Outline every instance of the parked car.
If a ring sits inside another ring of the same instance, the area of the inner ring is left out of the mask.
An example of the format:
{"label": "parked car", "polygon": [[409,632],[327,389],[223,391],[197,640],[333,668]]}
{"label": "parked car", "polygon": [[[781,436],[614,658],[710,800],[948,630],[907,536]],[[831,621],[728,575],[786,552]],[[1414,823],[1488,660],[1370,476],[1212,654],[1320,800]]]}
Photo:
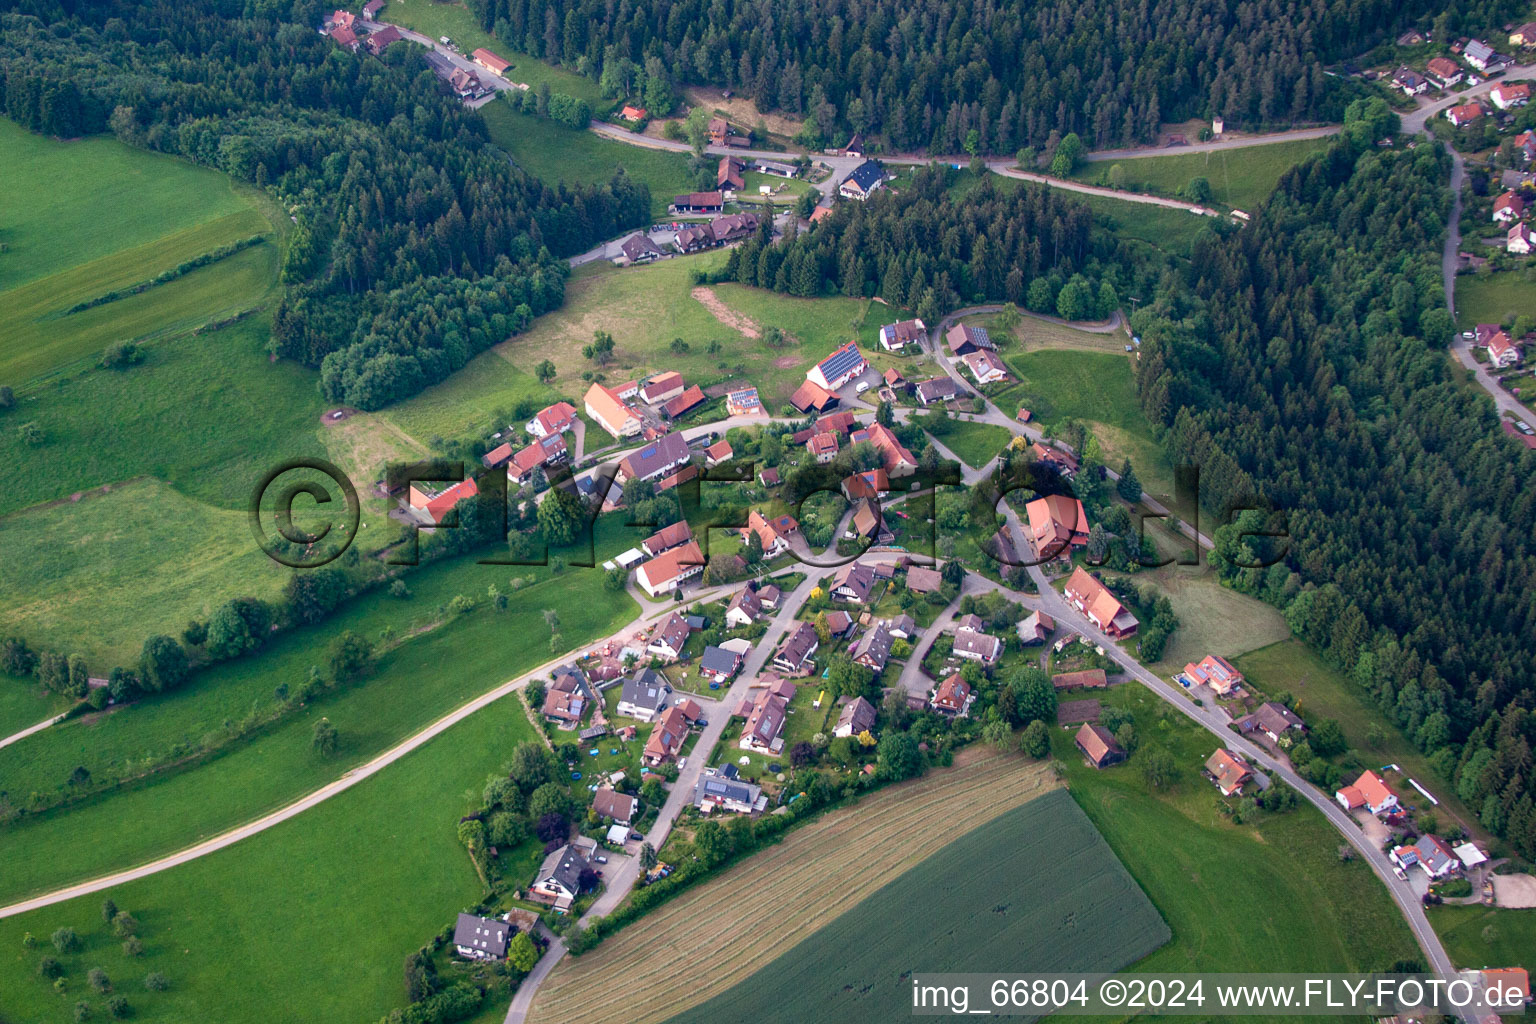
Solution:
{"label": "parked car", "polygon": [[630,837],[631,841],[643,841],[643,835],[638,832],[631,832]]}
{"label": "parked car", "polygon": [[605,855],[599,854],[594,857],[594,861],[600,864],[604,864],[608,863],[608,859]]}
{"label": "parked car", "polygon": [[856,386],[856,394],[862,394],[868,391],[872,385],[867,381],[860,381]]}

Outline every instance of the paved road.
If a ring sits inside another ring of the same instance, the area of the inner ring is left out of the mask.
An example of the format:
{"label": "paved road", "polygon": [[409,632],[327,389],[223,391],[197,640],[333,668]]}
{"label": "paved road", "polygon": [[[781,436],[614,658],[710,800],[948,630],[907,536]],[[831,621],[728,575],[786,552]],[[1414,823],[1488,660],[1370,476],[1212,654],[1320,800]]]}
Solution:
{"label": "paved road", "polygon": [[1323,138],[1336,134],[1341,130],[1337,124],[1317,127],[1251,135],[1241,135],[1177,146],[1150,146],[1116,149],[1107,149],[1090,152],[1083,158],[1089,162],[1101,162],[1145,157],[1170,156],[1194,153],[1208,153],[1284,142]]}

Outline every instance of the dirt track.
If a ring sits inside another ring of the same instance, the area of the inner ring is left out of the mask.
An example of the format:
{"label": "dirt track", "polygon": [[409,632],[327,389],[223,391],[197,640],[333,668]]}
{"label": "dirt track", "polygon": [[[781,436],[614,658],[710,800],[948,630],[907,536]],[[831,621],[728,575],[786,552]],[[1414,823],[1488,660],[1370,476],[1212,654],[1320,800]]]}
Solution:
{"label": "dirt track", "polygon": [[701,285],[691,289],[691,296],[702,305],[721,323],[750,339],[759,339],[762,335],[761,328],[754,320],[733,310],[720,300],[710,287]]}

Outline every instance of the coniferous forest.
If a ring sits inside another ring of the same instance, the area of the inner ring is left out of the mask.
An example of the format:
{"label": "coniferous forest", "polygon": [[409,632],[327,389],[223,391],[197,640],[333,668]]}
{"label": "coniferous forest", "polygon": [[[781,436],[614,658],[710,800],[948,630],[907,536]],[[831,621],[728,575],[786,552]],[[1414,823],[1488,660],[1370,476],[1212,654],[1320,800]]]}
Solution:
{"label": "coniferous forest", "polygon": [[283,266],[284,296],[273,318],[276,353],[320,368],[327,397],[366,409],[377,408],[443,379],[472,357],[562,303],[566,257],[649,217],[647,186],[624,175],[598,187],[553,186],[527,175],[491,144],[481,118],[444,93],[414,47],[394,46],[379,59],[343,51],[315,30],[327,8],[316,0],[287,5],[239,5],[216,0],[60,3],[38,0],[0,18],[0,85],[9,117],[34,130],[65,137],[110,130],[131,144],[185,157],[271,190],[298,221]]}
{"label": "coniferous forest", "polygon": [[[1438,146],[1377,150],[1371,130],[1290,171],[1250,227],[1225,239],[1207,239],[1193,260],[1192,285],[1167,288],[1132,320],[1144,340],[1137,380],[1144,409],[1166,429],[1166,445],[1175,462],[1200,466],[1202,497],[1208,507],[1255,506],[1285,513],[1284,523],[1254,511],[1218,533],[1213,560],[1228,583],[1281,607],[1291,628],[1352,677],[1425,753],[1491,831],[1506,836],[1525,858],[1536,856],[1536,809],[1533,805],[1536,676],[1529,645],[1536,632],[1536,453],[1508,442],[1486,397],[1455,379],[1443,348],[1454,329],[1444,304],[1439,255],[1449,207],[1449,159]],[[1283,562],[1256,569],[1268,540],[1238,535],[1276,525],[1290,534]]]}
{"label": "coniferous forest", "polygon": [[1449,32],[1464,22],[1488,25],[1514,17],[1520,5],[1504,0],[1432,5],[1424,0],[1331,0],[1301,5],[1274,0],[1077,3],[1072,0],[986,0],[979,2],[868,0],[632,0],[471,0],[484,26],[512,46],[612,84],[664,75],[679,83],[730,88],[753,100],[758,109],[808,118],[804,141],[813,146],[844,141],[856,130],[887,150],[956,154],[973,141],[977,152],[1011,154],[1075,131],[1091,149],[1152,140],[1161,123],[1220,115],[1246,129],[1306,120],[1338,120],[1351,94],[1344,81],[1324,74],[1324,65],[1360,54],[1415,23]]}

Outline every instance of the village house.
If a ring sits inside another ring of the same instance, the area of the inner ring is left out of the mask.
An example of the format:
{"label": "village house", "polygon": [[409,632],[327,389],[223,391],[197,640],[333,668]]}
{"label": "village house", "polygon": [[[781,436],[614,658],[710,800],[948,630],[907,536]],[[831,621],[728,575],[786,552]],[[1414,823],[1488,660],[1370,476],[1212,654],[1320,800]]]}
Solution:
{"label": "village house", "polygon": [[724,145],[731,131],[726,119],[716,116],[709,120],[707,126],[707,134],[711,145]]}
{"label": "village house", "polygon": [[850,633],[854,624],[852,616],[847,612],[840,610],[832,610],[821,613],[824,617],[829,637],[833,639],[839,639]]}
{"label": "village house", "polygon": [[885,544],[894,540],[894,535],[887,527],[880,507],[877,501],[871,498],[863,498],[855,502],[849,528],[844,535],[848,537],[858,539],[866,539],[875,544]]}
{"label": "village house", "polygon": [[1079,460],[1073,455],[1062,449],[1039,442],[1033,442],[1030,449],[1036,461],[1042,463],[1055,469],[1061,475],[1068,478],[1074,477],[1080,466]]}
{"label": "village house", "polygon": [[729,392],[726,398],[726,413],[728,417],[761,415],[762,408],[757,389],[753,386]]}
{"label": "village house", "polygon": [[358,38],[354,26],[356,18],[350,11],[339,10],[334,12],[329,20],[330,24],[327,34],[339,45],[354,51],[358,48]]}
{"label": "village house", "polygon": [[736,674],[742,663],[745,651],[724,645],[720,646],[706,646],[701,656],[699,666],[701,675],[717,683],[724,683]]}
{"label": "village house", "polygon": [[616,711],[620,715],[649,722],[667,708],[673,690],[663,675],[649,668],[641,668],[625,679]]}
{"label": "village house", "polygon": [[433,64],[434,70],[441,77],[446,73],[446,80],[451,90],[461,98],[477,97],[489,91],[476,74],[466,69],[456,67],[444,60],[442,65]]}
{"label": "village house", "polygon": [[690,540],[687,544],[671,549],[641,565],[636,575],[637,580],[648,595],[654,598],[674,591],[685,581],[703,572],[704,559],[697,543]]}
{"label": "village house", "polygon": [[682,706],[673,706],[666,709],[657,720],[643,752],[642,759],[645,764],[652,767],[675,760],[686,740],[689,730],[689,718]]}
{"label": "village house", "polygon": [[439,525],[459,501],[477,496],[479,492],[473,477],[447,487],[435,487],[431,481],[414,481],[410,484],[408,502],[413,511],[429,519],[433,525]]}
{"label": "village house", "polygon": [[1480,119],[1485,114],[1480,102],[1474,100],[1468,103],[1451,107],[1446,112],[1447,118],[1453,126],[1463,127]]}
{"label": "village house", "polygon": [[675,195],[671,204],[672,210],[677,213],[696,213],[717,214],[723,212],[724,198],[720,191],[711,191]]}
{"label": "village house", "polygon": [[567,912],[582,890],[582,876],[589,868],[590,858],[596,849],[596,841],[586,837],[580,837],[551,852],[544,860],[528,891],[530,899],[551,905],[557,913]]}
{"label": "village house", "polygon": [[1239,719],[1236,723],[1240,731],[1245,734],[1257,732],[1261,733],[1271,741],[1277,743],[1283,735],[1292,730],[1305,731],[1305,723],[1291,709],[1277,702],[1269,701],[1263,703],[1251,713]]}
{"label": "village house", "polygon": [[906,476],[915,472],[918,464],[915,456],[904,446],[890,429],[877,422],[870,425],[868,429],[868,439],[881,452],[884,469],[890,477]]}
{"label": "village house", "polygon": [[592,697],[592,693],[583,673],[566,669],[557,672],[547,691],[541,711],[545,719],[566,728],[571,728],[579,724]]}
{"label": "village house", "polygon": [[576,410],[571,404],[562,401],[549,406],[541,410],[526,424],[525,428],[529,435],[537,439],[560,434],[573,429],[576,423]]}
{"label": "village house", "polygon": [[952,674],[940,683],[933,691],[928,705],[935,711],[948,716],[957,716],[965,714],[968,710],[974,697],[970,684],[964,680],[959,672]]}
{"label": "village house", "polygon": [[585,410],[588,416],[615,438],[621,440],[639,433],[642,428],[642,422],[616,392],[600,384],[595,383],[587,390],[584,400]]}
{"label": "village house", "polygon": [[886,621],[890,634],[898,639],[911,640],[919,634],[919,628],[916,621],[911,615],[901,614]]}
{"label": "village house", "polygon": [[564,463],[568,457],[568,449],[564,436],[558,433],[542,437],[514,454],[507,464],[506,472],[510,482],[519,486],[528,482],[533,478],[535,471],[543,467]]}
{"label": "village house", "polygon": [[1208,685],[1218,696],[1226,696],[1243,683],[1243,675],[1225,659],[1218,655],[1208,654],[1199,663],[1187,663],[1182,673],[1193,685]]}
{"label": "village house", "polygon": [[740,749],[767,754],[777,753],[782,747],[781,734],[787,719],[788,700],[773,688],[765,688],[757,697],[748,714],[739,742]]}
{"label": "village house", "polygon": [[[1490,361],[1496,368],[1507,368],[1520,362],[1521,354],[1519,346],[1509,338],[1505,332],[1501,330],[1488,339],[1487,348]],[[1528,247],[1524,251],[1529,251]]]}
{"label": "village house", "polygon": [[803,413],[808,412],[821,412],[834,407],[839,403],[838,397],[812,380],[805,380],[790,397],[790,404]]}
{"label": "village house", "polygon": [[1399,805],[1397,796],[1378,775],[1368,769],[1354,783],[1336,792],[1336,799],[1347,811],[1363,807],[1373,815],[1379,815],[1396,809]]}
{"label": "village house", "polygon": [[626,238],[620,246],[622,257],[628,264],[643,264],[651,262],[662,257],[665,253],[647,234],[638,232]]}
{"label": "village house", "polygon": [[889,658],[891,647],[894,639],[890,633],[885,622],[881,621],[863,635],[851,650],[850,654],[855,663],[868,668],[877,673],[882,672]]}
{"label": "village house", "polygon": [[1051,678],[1053,688],[1060,691],[1083,689],[1105,689],[1108,685],[1107,675],[1104,670],[1095,668],[1054,674]]}
{"label": "village house", "polygon": [[735,593],[727,607],[725,614],[726,625],[731,628],[743,628],[750,625],[758,619],[762,613],[761,606],[756,589],[751,584]]}
{"label": "village house", "polygon": [[1100,769],[1125,760],[1126,754],[1109,731],[1096,723],[1085,722],[1074,737],[1074,743],[1091,765]]}
{"label": "village house", "polygon": [[1511,46],[1531,47],[1536,46],[1536,22],[1528,22],[1519,26],[1509,34],[1508,41]]}
{"label": "village house", "polygon": [[717,187],[722,190],[738,191],[744,188],[744,170],[745,166],[742,160],[733,156],[725,156],[720,159],[717,171]]}
{"label": "village house", "polygon": [[470,959],[490,961],[505,959],[512,930],[508,923],[497,919],[463,913],[458,913],[453,936],[453,944],[458,955]]}
{"label": "village house", "polygon": [[1498,53],[1488,44],[1480,40],[1473,40],[1468,42],[1463,51],[1463,58],[1473,67],[1480,71],[1489,73],[1501,70],[1511,61],[1509,57]]}
{"label": "village house", "polygon": [[728,776],[711,768],[706,770],[695,785],[693,802],[705,815],[717,811],[746,814],[765,810],[767,805],[766,798],[762,797],[760,787],[743,781],[733,775]]}
{"label": "village house", "polygon": [[1435,57],[1428,62],[1427,69],[1429,76],[1442,89],[1450,88],[1461,81],[1464,76],[1462,69],[1453,61],[1445,57]]}
{"label": "village house", "polygon": [[680,521],[665,527],[642,542],[641,549],[647,556],[654,557],[666,551],[684,544],[693,539],[691,529],[686,521]]}
{"label": "village house", "polygon": [[981,631],[981,621],[974,616],[970,616],[974,621],[962,620],[955,632],[952,652],[959,657],[987,664],[995,664],[1004,649],[1002,641]]}
{"label": "village house", "polygon": [[819,432],[824,431],[829,431],[837,434],[841,437],[846,437],[853,433],[858,426],[855,414],[850,411],[843,411],[819,417],[814,424],[814,429]]}
{"label": "village house", "polygon": [[649,115],[647,108],[640,107],[630,104],[625,104],[622,108],[620,114],[622,119],[632,122],[639,122],[647,120]]}
{"label": "village house", "polygon": [[862,696],[857,696],[846,704],[840,714],[833,732],[835,737],[852,737],[873,729],[877,716],[874,706]]}
{"label": "village house", "polygon": [[1065,585],[1064,596],[1096,626],[1113,639],[1124,639],[1135,634],[1139,626],[1139,622],[1108,589],[1082,567],[1078,567]]}
{"label": "village house", "polygon": [[1008,369],[1001,359],[991,350],[982,349],[959,357],[979,386],[1008,379],[1009,375]]}
{"label": "village house", "polygon": [[1490,98],[1496,107],[1501,110],[1507,110],[1516,108],[1526,105],[1530,99],[1530,86],[1523,83],[1514,84],[1508,83],[1501,83],[1493,88],[1490,92]]}
{"label": "village house", "polygon": [[592,805],[593,810],[602,817],[612,820],[615,824],[628,825],[634,819],[638,801],[632,795],[621,793],[608,786],[602,786],[594,794]]}
{"label": "village house", "polygon": [[937,403],[946,402],[962,396],[965,392],[958,382],[947,376],[942,376],[919,382],[915,388],[915,394],[920,404],[925,407]]}
{"label": "village house", "polygon": [[1392,79],[1393,86],[1399,89],[1409,96],[1418,96],[1429,89],[1429,82],[1422,76],[1408,68],[1403,67],[1396,72]]}
{"label": "village house", "polygon": [[682,394],[685,388],[685,381],[682,375],[676,372],[665,372],[654,377],[641,386],[639,396],[647,405],[655,405],[663,403]]}
{"label": "village house", "polygon": [[787,514],[767,519],[755,508],[749,512],[747,525],[741,532],[743,543],[747,542],[752,535],[756,535],[762,547],[763,557],[772,558],[789,549],[793,539],[799,532],[799,524],[795,518]]}
{"label": "village house", "polygon": [[503,76],[510,67],[510,62],[501,58],[487,49],[480,48],[473,51],[471,55],[474,62],[480,65],[498,76]]}
{"label": "village house", "polygon": [[762,173],[787,178],[794,178],[798,172],[796,165],[788,163],[766,159],[757,159],[755,163],[755,169]]}
{"label": "village house", "polygon": [[1505,993],[1523,993],[1526,1003],[1533,1001],[1528,970],[1522,967],[1508,967],[1506,968],[1485,968],[1477,972],[1478,978],[1485,992],[1491,992],[1496,989]]}
{"label": "village house", "polygon": [[383,28],[368,34],[363,43],[373,56],[379,56],[394,42],[402,40],[404,37],[398,28],[393,25],[388,25]]}
{"label": "village house", "polygon": [[1016,630],[1021,642],[1027,645],[1043,644],[1056,627],[1053,619],[1039,610],[1035,610],[1017,624]]}
{"label": "village house", "polygon": [[850,341],[836,349],[820,362],[807,371],[807,379],[828,392],[836,391],[855,377],[867,370],[868,364],[858,349],[856,342]]}
{"label": "village house", "polygon": [[805,447],[818,464],[824,464],[832,461],[836,456],[839,450],[839,438],[835,432],[829,431],[815,434],[807,441]]}
{"label": "village house", "polygon": [[851,172],[839,186],[839,195],[849,199],[864,200],[884,184],[884,173],[880,164],[873,160],[866,160]]}
{"label": "village house", "polygon": [[686,619],[679,613],[673,612],[657,624],[651,634],[646,647],[647,653],[668,660],[675,660],[681,657],[690,632]]}
{"label": "village house", "polygon": [[1063,555],[1087,544],[1090,533],[1084,508],[1079,499],[1066,495],[1049,495],[1026,503],[1026,510],[1035,547],[1041,558],[1048,559]]}
{"label": "village house", "polygon": [[778,586],[770,583],[758,586],[757,595],[762,609],[768,611],[777,610],[783,594]]}
{"label": "village house", "polygon": [[893,396],[897,393],[910,393],[912,388],[909,382],[905,379],[897,368],[891,367],[886,370],[882,376],[882,380],[886,386],[890,388]]}
{"label": "village house", "polygon": [[[1517,153],[1522,163],[1529,165],[1536,160],[1536,131],[1527,130],[1516,134],[1513,141]],[[1523,174],[1513,171],[1506,171],[1504,177],[1504,183],[1512,188],[1522,184],[1529,184],[1531,179],[1529,173]],[[1513,180],[1507,180],[1512,174]]]}
{"label": "village house", "polygon": [[799,622],[794,629],[786,638],[773,656],[773,665],[791,674],[803,674],[808,668],[819,646],[819,639],[813,626],[807,622]]}
{"label": "village house", "polygon": [[689,463],[692,453],[685,438],[679,433],[668,433],[657,438],[650,444],[627,456],[620,462],[615,479],[621,485],[631,479],[652,480],[665,475]]}
{"label": "village house", "polygon": [[943,583],[942,575],[939,570],[920,566],[910,566],[907,571],[905,585],[908,590],[916,594],[926,594],[936,592],[942,589]]}
{"label": "village house", "polygon": [[889,351],[901,352],[909,345],[920,345],[926,336],[926,327],[921,319],[912,319],[884,325],[880,328],[879,339],[881,347]]}
{"label": "village house", "polygon": [[1223,748],[1218,748],[1205,763],[1205,770],[1224,797],[1240,795],[1247,782],[1251,780],[1252,773],[1243,759]]}
{"label": "village house", "polygon": [[1432,879],[1439,879],[1459,869],[1461,865],[1447,845],[1434,835],[1422,835],[1413,845],[1397,846],[1391,851],[1390,858],[1404,870],[1417,865]]}
{"label": "village house", "polygon": [[830,593],[833,599],[862,605],[868,601],[875,582],[875,573],[871,566],[863,564],[848,564],[839,568],[834,576]]}
{"label": "village house", "polygon": [[734,452],[728,440],[722,440],[705,448],[705,465],[712,467],[731,460],[734,456]]}
{"label": "village house", "polygon": [[985,328],[961,324],[956,324],[946,332],[945,339],[952,355],[957,357],[967,355],[981,350],[996,351],[996,346]]}

